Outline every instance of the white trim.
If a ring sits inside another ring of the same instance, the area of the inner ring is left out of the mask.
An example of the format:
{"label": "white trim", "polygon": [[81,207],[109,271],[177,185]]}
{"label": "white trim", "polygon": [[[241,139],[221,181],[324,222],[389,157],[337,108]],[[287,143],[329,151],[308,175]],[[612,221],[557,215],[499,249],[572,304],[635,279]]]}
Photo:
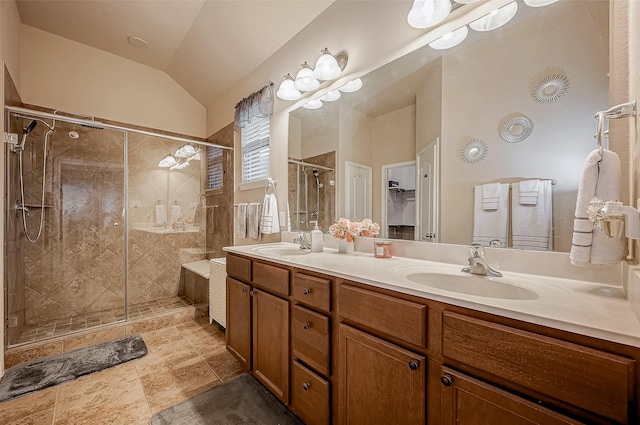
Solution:
{"label": "white trim", "polygon": [[440,236],[440,222],[439,218],[440,212],[440,138],[437,137],[430,142],[422,149],[416,153],[416,218],[415,237],[417,241],[422,241],[421,234],[423,230],[421,209],[422,203],[421,195],[422,193],[422,178],[419,176],[421,163],[420,162],[420,156],[433,147],[435,151],[435,163],[436,172],[433,177],[434,181],[434,198],[437,206],[434,210],[433,221],[433,225],[435,233],[435,240],[432,242],[439,242]]}
{"label": "white trim", "polygon": [[268,179],[260,179],[262,180],[257,180],[249,182],[239,183],[238,186],[238,190],[241,191],[257,189],[266,187],[267,183],[268,183]]}
{"label": "white trim", "polygon": [[[388,190],[388,182],[387,173],[389,169],[394,168],[415,165],[417,168],[417,159],[412,161],[408,161],[397,163],[382,165],[381,170],[382,187],[381,188],[381,237],[388,238],[387,214]],[[414,172],[414,177],[416,186],[417,188],[417,174]],[[414,229],[414,240],[417,235],[417,230]],[[416,207],[418,199],[416,196]],[[418,219],[416,216],[416,223]],[[417,206],[416,211],[417,213]]]}

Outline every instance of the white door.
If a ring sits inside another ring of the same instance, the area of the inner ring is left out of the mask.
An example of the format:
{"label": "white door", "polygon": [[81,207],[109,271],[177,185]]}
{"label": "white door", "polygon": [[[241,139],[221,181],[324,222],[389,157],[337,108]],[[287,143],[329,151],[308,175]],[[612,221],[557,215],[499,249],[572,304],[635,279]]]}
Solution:
{"label": "white door", "polygon": [[353,219],[358,219],[371,218],[372,214],[372,168],[367,166],[347,161],[345,163],[345,208],[346,218]]}
{"label": "white door", "polygon": [[417,179],[418,187],[418,193],[416,205],[416,214],[419,218],[419,222],[417,228],[417,240],[435,242],[439,241],[438,227],[439,223],[439,200],[438,181],[439,171],[438,167],[439,163],[439,139],[436,139],[421,151],[417,154],[418,174]]}

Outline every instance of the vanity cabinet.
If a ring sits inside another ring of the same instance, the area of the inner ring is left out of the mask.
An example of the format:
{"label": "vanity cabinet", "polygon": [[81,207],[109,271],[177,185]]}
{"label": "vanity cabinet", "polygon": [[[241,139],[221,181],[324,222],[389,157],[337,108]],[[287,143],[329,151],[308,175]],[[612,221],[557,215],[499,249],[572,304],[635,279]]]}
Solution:
{"label": "vanity cabinet", "polygon": [[289,404],[290,357],[289,340],[289,270],[287,269],[229,254],[227,258],[227,321],[226,336],[227,348],[243,365],[246,371],[250,371],[277,397],[285,404]]}

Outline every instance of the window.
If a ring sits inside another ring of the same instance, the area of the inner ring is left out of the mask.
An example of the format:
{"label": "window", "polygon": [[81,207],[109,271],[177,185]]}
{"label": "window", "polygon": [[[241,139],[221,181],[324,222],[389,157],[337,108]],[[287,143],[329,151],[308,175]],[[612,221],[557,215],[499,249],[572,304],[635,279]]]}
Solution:
{"label": "window", "polygon": [[249,182],[268,178],[269,174],[269,116],[265,117],[254,117],[252,121],[244,126],[241,131],[242,139],[242,182]]}
{"label": "window", "polygon": [[223,186],[223,176],[224,172],[223,163],[223,149],[215,147],[207,147],[207,183],[206,189],[221,189]]}

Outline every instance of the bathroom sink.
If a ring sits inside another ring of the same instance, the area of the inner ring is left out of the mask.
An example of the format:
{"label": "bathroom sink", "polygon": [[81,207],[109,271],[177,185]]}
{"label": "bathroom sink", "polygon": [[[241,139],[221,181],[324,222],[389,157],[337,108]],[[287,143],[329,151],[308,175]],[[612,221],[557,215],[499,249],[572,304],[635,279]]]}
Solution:
{"label": "bathroom sink", "polygon": [[274,245],[253,248],[255,252],[271,255],[282,256],[305,255],[309,254],[311,250],[305,249],[300,249],[299,245],[293,244],[282,244],[274,246]]}
{"label": "bathroom sink", "polygon": [[514,285],[506,281],[501,281],[502,277],[498,277],[480,276],[468,274],[455,274],[431,272],[419,272],[406,275],[407,279],[413,282],[442,290],[488,298],[493,298],[515,300],[534,300],[540,298],[537,293],[529,289]]}

